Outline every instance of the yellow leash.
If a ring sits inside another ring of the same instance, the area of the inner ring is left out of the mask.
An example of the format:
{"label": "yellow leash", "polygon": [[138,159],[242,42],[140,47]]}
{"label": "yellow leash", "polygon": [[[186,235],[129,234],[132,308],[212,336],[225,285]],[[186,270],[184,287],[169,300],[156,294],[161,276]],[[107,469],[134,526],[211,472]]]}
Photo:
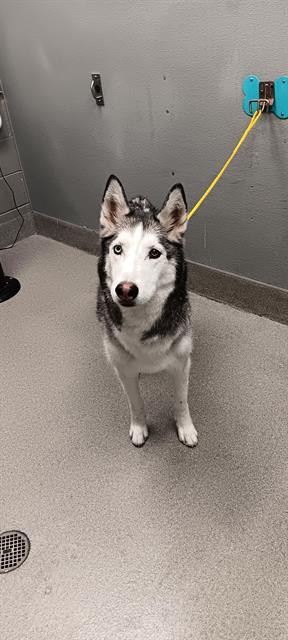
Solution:
{"label": "yellow leash", "polygon": [[248,126],[237,144],[229,157],[219,172],[205,192],[192,209],[187,216],[187,222],[193,216],[215,186],[226,170],[237,153],[239,149],[245,140],[252,129],[256,124],[262,115],[263,109],[256,111],[253,116]]}

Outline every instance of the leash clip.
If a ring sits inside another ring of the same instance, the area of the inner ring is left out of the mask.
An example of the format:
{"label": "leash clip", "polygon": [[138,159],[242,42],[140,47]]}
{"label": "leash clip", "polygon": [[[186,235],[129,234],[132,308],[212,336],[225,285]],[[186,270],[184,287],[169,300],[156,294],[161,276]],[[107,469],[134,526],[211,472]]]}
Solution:
{"label": "leash clip", "polygon": [[275,97],[274,92],[274,81],[259,81],[259,98],[255,99],[249,100],[249,111],[252,116],[253,113],[252,104],[256,102],[258,107],[263,111],[269,112],[270,108],[273,106]]}

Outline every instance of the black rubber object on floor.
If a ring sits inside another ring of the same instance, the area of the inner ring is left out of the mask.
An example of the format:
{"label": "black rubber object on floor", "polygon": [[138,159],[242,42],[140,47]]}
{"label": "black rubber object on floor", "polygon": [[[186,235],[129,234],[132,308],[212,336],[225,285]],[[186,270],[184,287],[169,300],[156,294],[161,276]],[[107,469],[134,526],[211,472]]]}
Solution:
{"label": "black rubber object on floor", "polygon": [[11,298],[16,295],[19,291],[21,287],[19,281],[15,278],[8,276],[6,276],[3,270],[1,263],[0,264],[0,303]]}

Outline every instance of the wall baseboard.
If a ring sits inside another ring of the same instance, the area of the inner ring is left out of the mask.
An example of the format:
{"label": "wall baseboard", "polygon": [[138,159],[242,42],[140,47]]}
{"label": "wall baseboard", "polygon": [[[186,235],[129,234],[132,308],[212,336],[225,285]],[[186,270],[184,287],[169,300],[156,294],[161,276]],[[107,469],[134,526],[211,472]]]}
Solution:
{"label": "wall baseboard", "polygon": [[34,218],[35,232],[40,235],[51,238],[55,240],[90,253],[97,256],[100,250],[99,239],[99,235],[97,231],[86,227],[84,227],[42,214],[34,210]]}
{"label": "wall baseboard", "polygon": [[[0,247],[3,248],[11,245],[13,242],[17,234],[21,220],[17,210],[14,209],[0,215]],[[24,223],[20,232],[18,240],[23,239],[32,235],[35,233],[34,218],[30,204],[26,204],[19,207],[19,209],[22,214],[24,219]]]}
{"label": "wall baseboard", "polygon": [[[239,276],[190,261],[188,261],[188,282],[189,290],[207,298],[224,303],[257,315],[262,316],[281,323],[288,324],[288,290],[282,289]],[[34,232],[96,255],[99,255],[99,236],[97,231],[34,212]]]}
{"label": "wall baseboard", "polygon": [[288,324],[288,290],[282,289],[243,277],[206,266],[188,261],[188,282],[189,290],[207,298],[224,303],[259,316],[265,317],[281,323]]}

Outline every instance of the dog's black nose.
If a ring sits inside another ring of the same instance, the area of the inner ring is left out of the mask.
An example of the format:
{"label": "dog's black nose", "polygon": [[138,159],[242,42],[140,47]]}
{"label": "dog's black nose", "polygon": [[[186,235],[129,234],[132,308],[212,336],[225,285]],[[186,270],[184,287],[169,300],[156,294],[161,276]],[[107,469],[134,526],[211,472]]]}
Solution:
{"label": "dog's black nose", "polygon": [[118,284],[115,290],[120,302],[124,303],[131,303],[135,300],[137,296],[139,291],[137,286],[134,283],[125,281]]}

